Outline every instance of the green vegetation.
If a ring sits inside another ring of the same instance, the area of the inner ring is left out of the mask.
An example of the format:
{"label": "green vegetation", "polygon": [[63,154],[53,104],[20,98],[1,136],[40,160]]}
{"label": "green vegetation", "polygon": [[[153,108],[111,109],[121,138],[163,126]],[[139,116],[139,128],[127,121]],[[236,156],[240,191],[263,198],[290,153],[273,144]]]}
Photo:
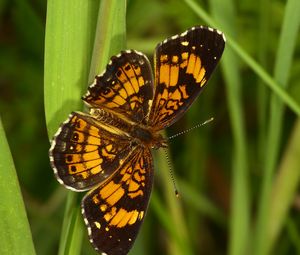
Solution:
{"label": "green vegetation", "polygon": [[190,255],[194,254],[265,255],[272,254],[279,255],[298,254],[300,250],[300,207],[299,203],[300,157],[300,39],[299,35],[300,15],[300,2],[296,0],[278,1],[262,0],[257,2],[248,0],[239,1],[225,0],[198,1],[192,0],[127,0],[127,7],[124,0],[53,0],[47,1],[19,0],[12,1],[2,0],[0,4],[0,57],[0,169],[0,254],[87,255],[97,254],[90,245],[81,215],[79,206],[82,194],[68,191],[55,180],[48,158],[49,140],[71,111],[84,110],[81,98],[94,76],[102,71],[111,55],[116,54],[122,49],[131,48],[144,52],[151,59],[157,42],[197,24],[205,24],[224,31],[227,41],[224,55],[219,66],[213,75],[206,89],[184,117],[166,131],[166,135],[172,135],[214,117],[214,122],[174,139],[170,145],[169,155],[180,195],[179,199],[175,196],[169,173],[167,160],[163,151],[155,153],[155,183],[149,209],[140,233],[130,254],[151,254]]}

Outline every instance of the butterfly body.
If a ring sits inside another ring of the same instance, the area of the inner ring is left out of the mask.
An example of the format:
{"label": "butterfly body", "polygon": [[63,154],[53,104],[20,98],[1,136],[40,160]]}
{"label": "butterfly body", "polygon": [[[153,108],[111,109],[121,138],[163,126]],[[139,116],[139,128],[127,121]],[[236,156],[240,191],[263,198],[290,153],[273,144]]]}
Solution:
{"label": "butterfly body", "polygon": [[131,144],[139,144],[142,146],[148,147],[154,149],[158,149],[162,147],[167,147],[167,142],[165,138],[158,132],[152,128],[146,125],[138,124],[124,120],[117,116],[102,109],[98,109],[92,108],[90,112],[91,116],[92,116],[98,121],[105,125],[109,126],[113,126],[115,128],[120,129],[120,131],[127,135],[131,142]]}
{"label": "butterfly body", "polygon": [[82,98],[89,108],[89,113],[75,112],[71,113],[68,119],[62,124],[53,138],[49,152],[50,162],[58,181],[69,189],[76,191],[90,190],[82,200],[82,212],[91,242],[97,251],[109,255],[124,255],[128,253],[137,235],[146,213],[151,192],[154,174],[153,161],[151,150],[167,146],[167,140],[161,135],[161,131],[175,122],[184,114],[202,90],[221,57],[225,43],[224,35],[220,31],[206,27],[194,27],[179,35],[174,36],[158,44],[155,52],[154,79],[149,59],[143,54],[133,50],[122,51],[119,55],[112,57],[104,72],[96,76],[93,84],[89,86],[87,93]]}

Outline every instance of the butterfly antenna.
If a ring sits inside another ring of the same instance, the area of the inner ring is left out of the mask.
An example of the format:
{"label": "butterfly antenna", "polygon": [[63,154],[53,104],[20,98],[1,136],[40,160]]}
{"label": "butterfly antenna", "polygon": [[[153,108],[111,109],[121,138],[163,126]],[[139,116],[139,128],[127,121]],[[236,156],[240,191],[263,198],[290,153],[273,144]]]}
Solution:
{"label": "butterfly antenna", "polygon": [[186,130],[180,132],[167,138],[169,140],[173,139],[177,137],[185,134],[195,129],[207,124],[208,123],[214,120],[214,119],[212,116],[211,118],[207,120],[202,123],[197,124],[197,125]]}
{"label": "butterfly antenna", "polygon": [[177,188],[174,176],[172,169],[171,163],[170,160],[167,149],[165,147],[164,150],[167,161],[168,167],[169,167],[169,171],[172,183],[173,183],[173,187],[175,192],[175,196],[178,197],[179,197],[179,193]]}

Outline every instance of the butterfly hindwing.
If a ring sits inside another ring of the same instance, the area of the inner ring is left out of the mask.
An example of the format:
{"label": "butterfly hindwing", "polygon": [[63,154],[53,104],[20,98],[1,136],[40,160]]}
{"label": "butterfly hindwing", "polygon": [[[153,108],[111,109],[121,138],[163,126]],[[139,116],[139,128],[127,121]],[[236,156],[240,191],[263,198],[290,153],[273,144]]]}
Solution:
{"label": "butterfly hindwing", "polygon": [[156,85],[154,98],[151,109],[149,125],[154,127],[156,130],[160,130],[171,125],[183,115],[204,87],[214,69],[218,63],[224,49],[225,41],[223,34],[217,30],[201,26],[199,27],[194,27],[180,35],[169,38],[159,44],[156,48],[155,59],[155,79]]}
{"label": "butterfly hindwing", "polygon": [[71,189],[78,191],[89,189],[107,179],[120,166],[120,160],[125,160],[131,152],[128,139],[113,132],[115,130],[104,129],[104,125],[96,124],[97,122],[89,115],[77,112],[73,112],[65,122],[61,126],[54,138],[49,152],[51,164],[54,170],[58,181]]}
{"label": "butterfly hindwing", "polygon": [[115,174],[104,183],[87,194],[82,201],[82,209],[86,225],[87,225],[91,243],[96,249],[109,255],[124,255],[128,253],[135,240],[146,212],[152,187],[153,175],[152,155],[149,149],[137,146],[129,158],[123,163]]}
{"label": "butterfly hindwing", "polygon": [[131,50],[132,51],[122,51],[119,55],[112,57],[103,74],[96,76],[94,83],[88,88],[88,92],[82,99],[92,107],[99,107],[121,115],[131,121],[138,123],[142,123],[149,112],[149,102],[153,97],[153,92],[154,88],[153,83],[153,79],[151,67],[149,61],[145,55],[139,52]]}

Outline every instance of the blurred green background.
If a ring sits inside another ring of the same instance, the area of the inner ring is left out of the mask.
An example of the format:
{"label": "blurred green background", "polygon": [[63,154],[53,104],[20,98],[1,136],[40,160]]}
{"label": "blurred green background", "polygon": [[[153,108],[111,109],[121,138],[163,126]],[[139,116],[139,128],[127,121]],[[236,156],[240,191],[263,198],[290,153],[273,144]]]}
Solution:
{"label": "blurred green background", "polygon": [[[298,34],[299,20],[294,14],[300,11],[298,1],[268,0],[253,1],[247,0],[235,1],[127,0],[127,47],[144,52],[151,59],[157,43],[192,26],[209,22],[191,3],[197,3],[229,38],[224,57],[211,79],[208,86],[183,119],[167,130],[167,135],[172,135],[214,117],[215,121],[171,141],[170,150],[175,177],[181,197],[176,199],[172,189],[166,189],[165,186],[172,186],[167,167],[159,167],[166,164],[167,159],[158,155],[156,161],[154,191],[146,219],[131,254],[183,254],[202,254],[206,255],[229,254],[235,255],[254,254],[258,255],[273,254],[300,254],[300,199],[299,190],[300,168],[300,127],[296,112],[282,103],[265,84],[264,74],[254,72],[249,59],[241,57],[231,43],[232,37],[237,45],[259,63],[259,70],[265,69],[276,83],[283,85],[291,97],[300,105],[300,38]],[[17,173],[26,209],[36,253],[46,255],[57,254],[63,221],[67,191],[55,180],[48,158],[49,141],[45,119],[44,98],[44,48],[47,2],[35,0],[0,0],[0,114]],[[95,254],[84,231],[82,249],[78,254]],[[99,6],[99,1],[87,0],[94,7]],[[5,177],[2,166],[0,178]],[[5,233],[1,226],[0,232]]]}

